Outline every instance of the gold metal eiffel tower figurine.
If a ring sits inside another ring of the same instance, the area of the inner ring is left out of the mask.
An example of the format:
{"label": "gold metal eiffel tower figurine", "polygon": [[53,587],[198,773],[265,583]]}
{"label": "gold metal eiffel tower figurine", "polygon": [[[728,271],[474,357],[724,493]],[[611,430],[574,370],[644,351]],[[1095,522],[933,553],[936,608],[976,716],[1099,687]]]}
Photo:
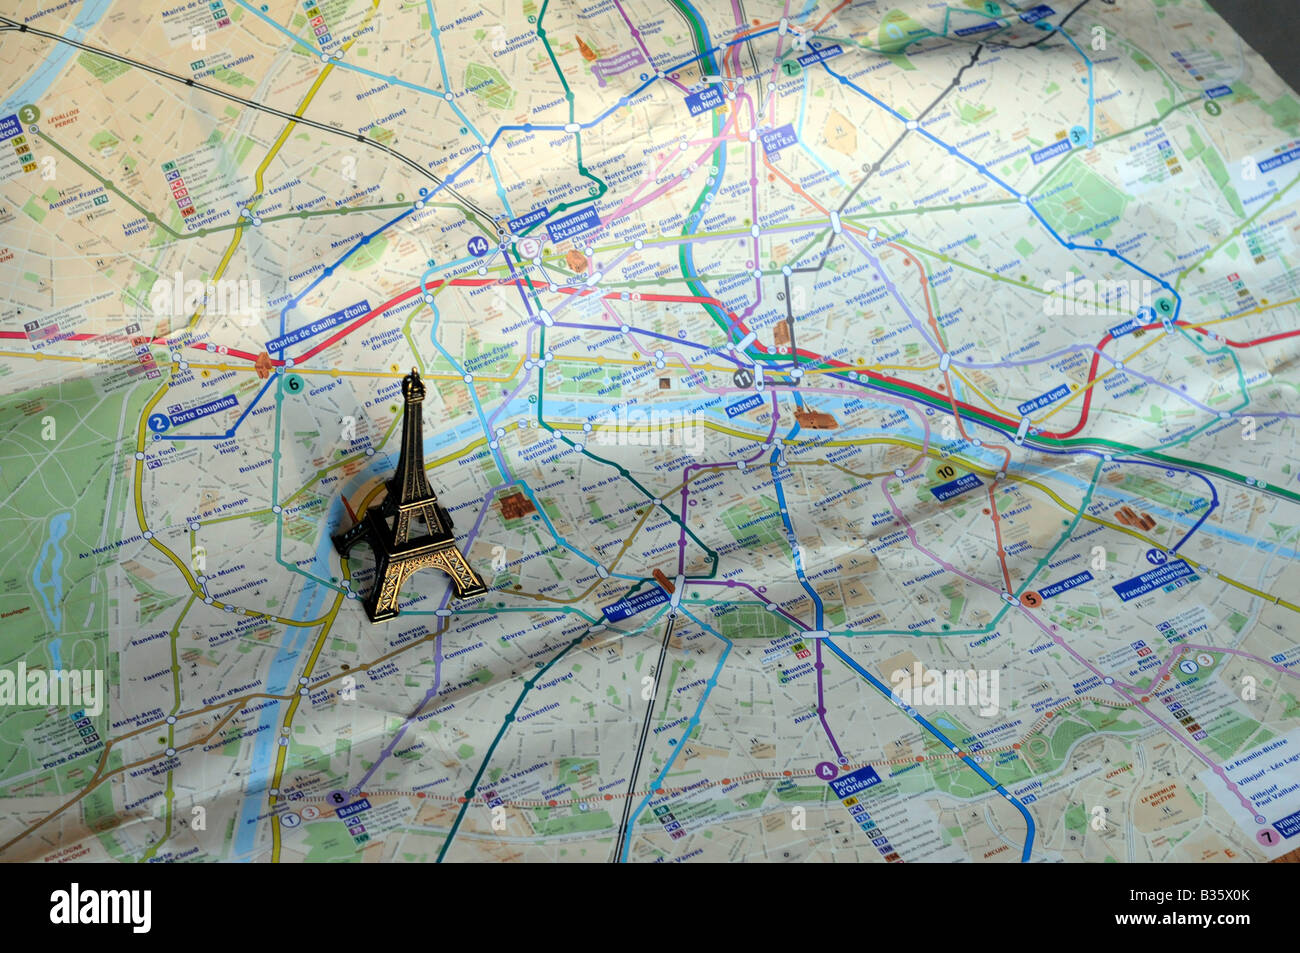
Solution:
{"label": "gold metal eiffel tower figurine", "polygon": [[[371,506],[351,529],[331,538],[343,559],[357,542],[366,541],[376,554],[375,584],[363,605],[373,624],[398,616],[398,597],[402,584],[412,573],[425,568],[438,568],[450,577],[457,599],[484,594],[488,589],[458,548],[449,514],[438,502],[425,474],[422,444],[422,404],[426,391],[416,368],[401,383],[404,400],[401,449],[396,472],[387,483],[387,494],[378,508]],[[426,532],[412,537],[412,520],[418,519]]]}

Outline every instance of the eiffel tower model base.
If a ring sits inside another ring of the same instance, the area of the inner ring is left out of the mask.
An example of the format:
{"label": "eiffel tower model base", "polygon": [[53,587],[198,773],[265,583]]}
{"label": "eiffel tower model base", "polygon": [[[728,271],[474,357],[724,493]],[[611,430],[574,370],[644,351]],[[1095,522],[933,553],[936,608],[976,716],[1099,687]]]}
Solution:
{"label": "eiffel tower model base", "polygon": [[[373,548],[376,558],[376,579],[370,595],[362,603],[372,624],[397,617],[400,588],[410,575],[424,568],[437,568],[450,577],[457,600],[482,595],[488,591],[481,577],[472,569],[457,545],[450,516],[437,500],[423,469],[421,405],[426,391],[415,368],[403,381],[404,400],[402,445],[397,470],[387,484],[387,494],[379,508],[369,507],[360,520],[345,532],[331,537],[336,549],[344,560],[357,543],[365,542]],[[413,525],[418,522],[425,530],[421,535],[412,535]]]}
{"label": "eiffel tower model base", "polygon": [[489,590],[461,553],[454,537],[439,539],[428,537],[418,538],[405,545],[389,548],[383,544],[390,533],[381,515],[371,509],[348,531],[333,537],[334,544],[341,557],[346,558],[354,545],[360,542],[368,543],[374,549],[376,558],[375,583],[370,594],[362,603],[371,623],[378,623],[399,616],[398,598],[402,586],[409,576],[421,569],[430,568],[440,569],[451,579],[455,598],[462,599],[484,594]]}

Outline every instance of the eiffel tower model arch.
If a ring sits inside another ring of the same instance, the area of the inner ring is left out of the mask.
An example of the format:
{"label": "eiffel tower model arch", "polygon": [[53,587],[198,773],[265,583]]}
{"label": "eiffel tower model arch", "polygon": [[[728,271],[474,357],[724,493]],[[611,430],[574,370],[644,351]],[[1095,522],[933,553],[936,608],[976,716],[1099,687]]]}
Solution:
{"label": "eiffel tower model arch", "polygon": [[[449,514],[439,503],[426,477],[423,458],[422,405],[426,390],[415,367],[401,382],[404,401],[400,456],[395,474],[386,482],[387,493],[379,507],[369,506],[359,521],[346,532],[331,537],[340,556],[346,559],[353,546],[362,541],[372,546],[376,557],[375,583],[363,606],[373,624],[398,616],[398,597],[402,585],[410,575],[423,568],[438,568],[450,577],[456,598],[463,599],[487,593],[487,587],[458,548]],[[412,535],[417,520],[420,530]]]}

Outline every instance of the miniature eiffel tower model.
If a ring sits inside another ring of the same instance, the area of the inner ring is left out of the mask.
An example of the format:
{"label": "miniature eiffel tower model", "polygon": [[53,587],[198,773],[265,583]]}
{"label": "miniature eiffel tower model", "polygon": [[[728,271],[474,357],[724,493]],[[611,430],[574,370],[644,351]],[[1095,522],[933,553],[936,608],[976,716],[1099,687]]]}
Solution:
{"label": "miniature eiffel tower model", "polygon": [[[458,548],[449,514],[438,502],[425,474],[422,444],[422,403],[426,392],[416,368],[401,383],[404,400],[401,449],[396,472],[387,483],[387,494],[378,508],[371,506],[351,529],[332,538],[336,548],[344,559],[355,544],[364,541],[373,548],[377,561],[374,587],[363,605],[373,624],[398,616],[398,597],[402,585],[412,573],[425,568],[439,568],[451,578],[456,598],[466,598],[487,593],[487,587]],[[412,521],[417,518],[424,527],[424,534],[412,536]]]}

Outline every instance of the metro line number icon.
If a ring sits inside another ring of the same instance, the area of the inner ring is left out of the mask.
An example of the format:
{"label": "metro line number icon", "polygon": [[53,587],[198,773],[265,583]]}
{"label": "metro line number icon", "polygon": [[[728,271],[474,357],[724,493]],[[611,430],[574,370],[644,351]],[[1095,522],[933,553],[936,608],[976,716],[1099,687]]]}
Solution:
{"label": "metro line number icon", "polygon": [[482,256],[487,253],[489,246],[487,239],[481,236],[474,236],[467,242],[467,250],[470,255],[477,258]]}

